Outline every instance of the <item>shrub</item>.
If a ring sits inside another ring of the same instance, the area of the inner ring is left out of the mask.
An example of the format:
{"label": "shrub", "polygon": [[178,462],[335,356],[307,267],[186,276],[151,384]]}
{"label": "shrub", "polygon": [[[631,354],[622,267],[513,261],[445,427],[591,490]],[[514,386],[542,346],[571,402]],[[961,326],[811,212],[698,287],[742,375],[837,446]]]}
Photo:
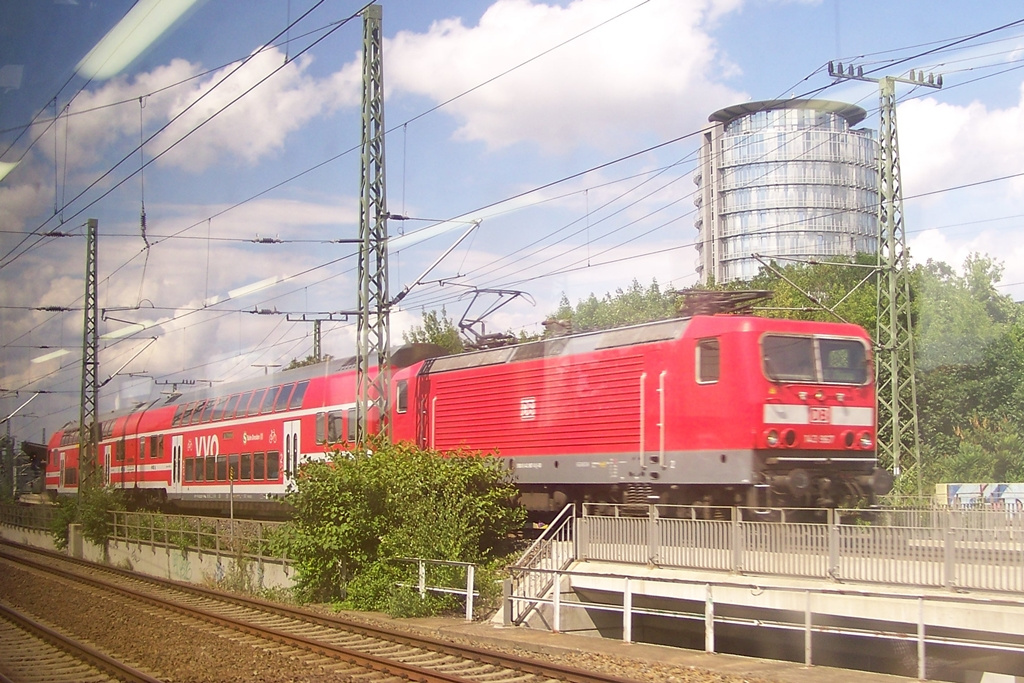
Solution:
{"label": "shrub", "polygon": [[511,551],[510,540],[525,518],[525,511],[514,504],[515,491],[510,474],[498,458],[480,454],[458,454],[448,457],[404,443],[394,444],[378,439],[363,448],[354,448],[345,453],[334,453],[330,461],[305,464],[287,501],[294,511],[287,542],[281,549],[295,560],[297,597],[302,601],[342,602],[349,607],[409,613],[427,609],[430,614],[456,606],[452,596],[432,596],[423,601],[415,590],[415,610],[395,586],[398,582],[408,583],[409,566],[394,562],[394,558],[415,557],[486,564]]}

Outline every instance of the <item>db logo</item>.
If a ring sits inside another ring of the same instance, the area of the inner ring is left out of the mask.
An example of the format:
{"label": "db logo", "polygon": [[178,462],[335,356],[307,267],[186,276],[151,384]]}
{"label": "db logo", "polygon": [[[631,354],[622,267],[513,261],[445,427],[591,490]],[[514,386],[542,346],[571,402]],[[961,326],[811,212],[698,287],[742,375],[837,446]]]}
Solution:
{"label": "db logo", "polygon": [[809,419],[810,423],[825,424],[830,424],[830,408],[827,406],[812,406],[809,410]]}

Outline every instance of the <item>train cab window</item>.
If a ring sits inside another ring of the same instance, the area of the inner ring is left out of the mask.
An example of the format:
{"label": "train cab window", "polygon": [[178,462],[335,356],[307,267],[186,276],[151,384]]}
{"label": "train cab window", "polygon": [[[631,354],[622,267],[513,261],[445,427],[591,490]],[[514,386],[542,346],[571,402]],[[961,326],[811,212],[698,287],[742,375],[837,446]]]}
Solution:
{"label": "train cab window", "polygon": [[240,477],[239,464],[239,456],[235,454],[228,456],[228,477],[229,481],[239,481]]}
{"label": "train cab window", "polygon": [[356,410],[354,408],[347,410],[347,442],[354,443],[356,439],[356,426],[357,422],[356,417]]}
{"label": "train cab window", "polygon": [[851,339],[833,339],[819,338],[818,342],[822,365],[822,380],[827,383],[854,384],[865,384],[868,379],[868,367],[865,348],[859,340]]}
{"label": "train cab window", "polygon": [[294,388],[294,384],[289,384],[283,386],[278,394],[273,407],[274,412],[285,410],[288,406],[291,393]]}
{"label": "train cab window", "polygon": [[186,483],[193,482],[195,477],[195,462],[193,458],[189,458],[184,460],[184,480]]}
{"label": "train cab window", "polygon": [[696,378],[698,383],[704,384],[718,382],[720,375],[720,353],[719,340],[714,338],[698,340],[696,348]]}
{"label": "train cab window", "polygon": [[253,480],[257,481],[261,481],[265,479],[265,453],[261,452],[257,452],[253,454]]}
{"label": "train cab window", "polygon": [[406,413],[408,409],[408,380],[401,380],[397,382],[396,395],[396,411],[399,413]]}
{"label": "train cab window", "polygon": [[266,477],[268,481],[279,479],[280,467],[280,453],[276,451],[267,452],[266,467]]}
{"label": "train cab window", "polygon": [[231,419],[235,416],[235,412],[239,403],[240,394],[230,396],[227,400],[226,405],[222,415],[222,419]]}
{"label": "train cab window", "polygon": [[227,455],[215,455],[216,473],[216,480],[220,482],[227,481]]}
{"label": "train cab window", "polygon": [[207,456],[204,458],[205,462],[205,480],[209,482],[216,481],[217,467],[216,456]]}
{"label": "train cab window", "polygon": [[250,416],[258,415],[261,402],[266,391],[262,389],[253,392],[251,400],[249,402],[246,414]]}
{"label": "train cab window", "polygon": [[774,381],[814,382],[817,376],[814,343],[814,339],[810,337],[779,335],[765,335],[761,341],[763,366],[766,377]]}
{"label": "train cab window", "polygon": [[242,481],[250,481],[252,478],[252,455],[249,453],[242,453],[240,460],[240,470],[239,479]]}
{"label": "train cab window", "polygon": [[262,402],[262,406],[260,410],[260,414],[266,414],[272,412],[277,395],[281,388],[279,387],[270,387],[267,391]]}
{"label": "train cab window", "polygon": [[302,381],[296,384],[295,390],[293,392],[289,403],[288,408],[293,410],[301,407],[304,395],[309,384],[308,380]]}

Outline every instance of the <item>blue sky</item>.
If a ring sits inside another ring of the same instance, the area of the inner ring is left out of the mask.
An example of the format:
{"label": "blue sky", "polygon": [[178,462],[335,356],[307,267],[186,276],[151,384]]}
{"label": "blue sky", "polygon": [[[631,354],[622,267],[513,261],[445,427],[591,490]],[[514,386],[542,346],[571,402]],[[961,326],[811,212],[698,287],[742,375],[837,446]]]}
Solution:
{"label": "blue sky", "polygon": [[[877,91],[871,84],[832,84],[823,67],[831,58],[896,76],[913,67],[945,74],[942,91],[901,87],[898,117],[908,236],[914,260],[939,259],[958,267],[970,252],[990,253],[1004,264],[1003,291],[1024,300],[1024,177],[1024,83],[1024,24],[993,30],[1024,18],[1019,3],[736,0],[383,0],[389,210],[418,220],[392,223],[391,291],[399,291],[445,250],[474,218],[482,225],[407,297],[393,317],[394,341],[428,309],[443,307],[457,320],[466,308],[465,287],[435,282],[526,290],[537,305],[519,299],[490,319],[488,330],[536,330],[564,294],[573,300],[656,278],[663,287],[695,284],[692,179],[698,135],[712,111],[739,102],[809,94],[859,104],[870,112],[863,126],[877,129]],[[32,310],[44,306],[80,307],[83,288],[85,218],[100,221],[101,333],[142,322],[148,329],[101,345],[101,380],[123,368],[103,389],[101,406],[129,405],[180,379],[236,380],[312,352],[312,327],[277,315],[253,315],[254,308],[296,313],[350,310],[356,306],[352,247],[329,242],[355,236],[359,133],[360,18],[339,26],[364,4],[340,0],[209,0],[196,3],[147,50],[116,73],[87,80],[75,65],[136,4],[130,1],[41,0],[31,3],[4,0],[0,10],[0,162],[17,163],[0,183],[0,399],[4,417],[36,391],[47,391],[13,421],[16,437],[37,440],[77,415],[82,313]],[[336,356],[351,355],[354,324],[326,323],[323,350]],[[29,360],[63,347],[69,353],[35,364]],[[256,282],[273,283],[254,293],[236,294]],[[267,236],[283,241],[272,246],[250,242]],[[139,226],[145,203],[148,247]],[[48,230],[77,236],[41,239]]]}

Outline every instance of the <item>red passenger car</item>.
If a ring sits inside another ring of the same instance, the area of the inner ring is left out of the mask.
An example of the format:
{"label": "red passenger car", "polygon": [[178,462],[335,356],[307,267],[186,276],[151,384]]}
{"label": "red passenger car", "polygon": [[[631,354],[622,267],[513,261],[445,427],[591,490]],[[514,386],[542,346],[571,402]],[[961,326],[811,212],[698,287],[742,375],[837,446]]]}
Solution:
{"label": "red passenger car", "polygon": [[[875,466],[875,400],[868,335],[859,326],[729,315],[696,316],[450,356],[402,352],[408,363],[394,371],[390,415],[393,437],[445,452],[462,449],[495,451],[513,470],[528,509],[555,510],[568,501],[695,503],[722,505],[829,507],[869,501],[891,489],[891,475]],[[262,500],[282,494],[303,461],[353,439],[355,410],[355,372],[352,363],[329,362],[154,403],[104,421],[100,458],[107,483],[183,502]],[[76,488],[77,434],[71,428],[53,435],[47,488],[64,493]]]}

